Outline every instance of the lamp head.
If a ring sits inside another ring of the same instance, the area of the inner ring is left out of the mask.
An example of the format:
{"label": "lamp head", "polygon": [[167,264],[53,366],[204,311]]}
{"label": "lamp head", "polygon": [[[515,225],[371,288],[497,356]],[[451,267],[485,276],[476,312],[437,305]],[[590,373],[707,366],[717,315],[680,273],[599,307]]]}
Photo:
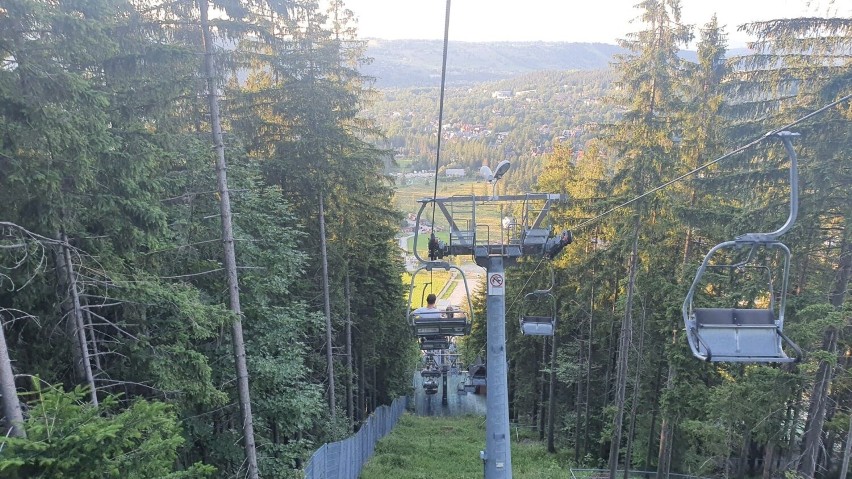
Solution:
{"label": "lamp head", "polygon": [[510,169],[511,163],[507,160],[502,160],[497,166],[495,170],[493,175],[494,181],[498,180]]}
{"label": "lamp head", "polygon": [[491,170],[487,165],[483,165],[480,169],[480,174],[486,181],[491,182],[494,178],[494,176]]}

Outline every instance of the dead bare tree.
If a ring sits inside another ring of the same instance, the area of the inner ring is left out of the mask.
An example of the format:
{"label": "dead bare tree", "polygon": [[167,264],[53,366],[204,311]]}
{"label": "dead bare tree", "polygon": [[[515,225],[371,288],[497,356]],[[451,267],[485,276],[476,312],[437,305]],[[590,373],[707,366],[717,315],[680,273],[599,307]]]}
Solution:
{"label": "dead bare tree", "polygon": [[[27,286],[39,272],[43,271],[47,264],[45,246],[60,244],[57,240],[37,235],[14,223],[0,221],[0,286],[11,291],[18,291]],[[5,326],[16,319],[16,311],[20,317],[34,318],[27,314],[4,307],[0,307],[0,390],[3,414],[9,427],[9,436],[26,437],[23,414],[15,383],[15,378],[5,334]],[[22,270],[25,266],[30,268],[25,281],[19,286],[11,276],[13,270]]]}
{"label": "dead bare tree", "polygon": [[210,115],[213,145],[216,153],[217,190],[219,197],[222,235],[230,308],[234,315],[232,326],[232,344],[235,361],[240,409],[243,423],[243,438],[249,479],[259,478],[249,387],[249,379],[243,334],[239,287],[237,271],[230,199],[227,176],[227,169],[221,123],[213,53],[214,47],[208,14],[209,4],[208,0],[200,0],[200,19],[204,52],[204,74],[206,81],[208,106]]}

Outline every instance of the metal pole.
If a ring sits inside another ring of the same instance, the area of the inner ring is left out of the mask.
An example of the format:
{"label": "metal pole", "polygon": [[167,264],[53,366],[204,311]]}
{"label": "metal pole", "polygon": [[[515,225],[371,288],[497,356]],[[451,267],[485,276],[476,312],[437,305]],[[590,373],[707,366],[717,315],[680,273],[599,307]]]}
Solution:
{"label": "metal pole", "polygon": [[448,386],[447,388],[448,376],[447,371],[443,371],[443,363],[442,366],[442,406],[448,406]]}
{"label": "metal pole", "polygon": [[[512,473],[509,422],[505,323],[505,291],[504,258],[500,256],[493,256],[488,259],[487,278],[489,282],[486,306],[487,316],[487,381],[486,448],[484,456],[486,479],[512,479]],[[495,276],[500,282],[499,286],[493,283]]]}

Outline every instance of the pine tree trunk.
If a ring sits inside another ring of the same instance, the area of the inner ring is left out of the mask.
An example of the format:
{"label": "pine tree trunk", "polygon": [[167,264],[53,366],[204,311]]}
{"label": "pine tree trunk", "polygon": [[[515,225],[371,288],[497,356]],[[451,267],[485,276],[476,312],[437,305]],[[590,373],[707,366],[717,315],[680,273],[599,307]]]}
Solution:
{"label": "pine tree trunk", "polygon": [[741,445],[740,450],[738,461],[737,470],[737,479],[744,479],[746,472],[747,461],[749,449],[750,439],[750,433],[746,433],[743,438],[743,441]]}
{"label": "pine tree trunk", "polygon": [[654,396],[652,402],[653,406],[650,424],[648,432],[648,439],[647,443],[648,447],[646,452],[644,468],[646,470],[650,470],[653,460],[655,441],[655,437],[657,417],[660,409],[661,379],[664,361],[659,361],[654,381]]}
{"label": "pine tree trunk", "polygon": [[0,394],[2,394],[2,410],[7,423],[10,427],[9,436],[22,438],[26,438],[26,431],[24,427],[24,420],[18,397],[9,353],[5,336],[5,312],[0,308]]}
{"label": "pine tree trunk", "polygon": [[68,287],[68,293],[71,299],[71,315],[67,320],[73,322],[75,338],[79,346],[83,370],[85,375],[85,380],[90,389],[90,395],[92,404],[98,406],[97,390],[96,389],[91,364],[91,359],[89,354],[82,309],[77,285],[76,276],[73,269],[67,235],[63,231],[60,234],[62,261],[63,259],[63,270],[66,275],[66,280]]}
{"label": "pine tree trunk", "polygon": [[852,414],[850,414],[849,421],[849,425],[845,442],[844,452],[842,462],[840,474],[838,477],[841,479],[845,479],[847,475],[850,458],[851,453],[852,455]]}
{"label": "pine tree trunk", "polygon": [[232,344],[236,370],[239,401],[242,419],[244,448],[246,457],[247,475],[250,479],[258,479],[258,468],[249,385],[249,378],[242,324],[243,316],[241,310],[239,288],[236,263],[231,209],[227,175],[227,170],[218,99],[218,91],[215,81],[215,69],[213,55],[214,46],[208,16],[209,0],[200,0],[200,16],[204,54],[204,73],[206,81],[208,105],[210,112],[211,132],[216,158],[217,190],[220,200],[220,212],[225,266],[229,296],[230,309],[234,315],[232,327]]}
{"label": "pine tree trunk", "polygon": [[378,406],[377,371],[377,369],[374,365],[372,368],[372,374],[371,397],[371,408],[370,413],[376,410]]}
{"label": "pine tree trunk", "polygon": [[366,417],[367,404],[366,397],[366,374],[363,348],[359,354],[358,361],[359,366],[358,373],[358,420],[363,421]]}
{"label": "pine tree trunk", "polygon": [[[72,367],[75,379],[80,382],[86,382],[86,374],[84,366],[83,355],[77,332],[77,328],[76,323],[73,319],[73,305],[69,294],[68,275],[65,270],[66,264],[64,257],[64,249],[60,246],[53,251],[55,265],[56,279],[56,293],[60,300],[59,308],[60,308],[61,317],[65,319],[65,332],[68,339],[72,358]],[[61,235],[57,232],[56,237],[58,242],[61,242]]]}
{"label": "pine tree trunk", "polygon": [[[670,472],[669,466],[671,457],[672,444],[674,431],[674,421],[670,412],[664,410],[662,416],[659,451],[657,465],[657,479],[664,479],[668,477]],[[669,363],[668,377],[667,375],[666,389],[671,390],[674,386],[676,374],[675,366]]]}
{"label": "pine tree trunk", "polygon": [[633,235],[633,242],[629,265],[629,275],[625,308],[620,334],[618,351],[615,400],[616,412],[613,421],[613,432],[609,458],[609,479],[615,479],[619,458],[620,443],[622,434],[628,366],[629,352],[632,342],[632,305],[634,297],[635,282],[638,265],[638,248],[640,221],[637,214]]}
{"label": "pine tree trunk", "polygon": [[352,327],[351,300],[351,295],[348,264],[347,263],[345,274],[345,280],[344,289],[346,305],[346,341],[347,373],[346,392],[347,400],[347,413],[349,420],[349,431],[354,433],[354,411],[353,384],[354,372],[353,368]]}
{"label": "pine tree trunk", "polygon": [[324,308],[326,332],[326,349],[327,371],[329,385],[328,390],[329,414],[333,420],[336,416],[336,403],[333,352],[333,333],[331,316],[330,297],[330,288],[328,272],[327,248],[325,226],[325,219],[323,193],[319,193],[319,219],[321,246],[322,265],[323,277],[323,288]]}
{"label": "pine tree trunk", "polygon": [[100,372],[102,369],[98,345],[94,327],[89,310],[83,307],[83,312],[85,321],[85,325],[88,332],[88,339],[92,349],[92,356],[94,360],[94,366]]}
{"label": "pine tree trunk", "polygon": [[545,365],[547,362],[547,338],[546,336],[543,342],[542,340],[542,353],[540,363],[540,368],[541,370],[539,382],[539,397],[537,413],[539,436],[539,440],[543,442],[545,435],[546,388],[547,376],[545,370]]}
{"label": "pine tree trunk", "polygon": [[639,343],[637,349],[637,362],[634,380],[633,391],[631,405],[630,419],[625,457],[624,479],[629,479],[629,473],[631,466],[632,458],[633,442],[635,434],[635,430],[636,418],[638,410],[639,395],[641,384],[642,360],[644,340],[645,315],[643,312],[642,321],[642,325],[640,330]]}
{"label": "pine tree trunk", "polygon": [[[551,453],[556,453],[555,444],[555,435],[556,393],[557,378],[556,373],[557,347],[557,332],[555,328],[552,338],[550,365],[549,387],[548,400],[547,423],[547,451]],[[558,306],[556,311],[559,311]]]}
{"label": "pine tree trunk", "polygon": [[[587,342],[585,387],[583,405],[584,410],[583,413],[583,427],[584,431],[583,438],[583,456],[589,453],[590,431],[589,425],[590,423],[590,398],[592,367],[592,347],[594,324],[594,306],[595,290],[593,285],[590,294],[589,326]],[[593,268],[592,277],[595,278],[595,271]],[[596,237],[598,231],[596,228]]]}
{"label": "pine tree trunk", "polygon": [[762,479],[771,479],[773,471],[773,464],[775,448],[775,442],[770,440],[765,446],[763,461],[763,470]]}
{"label": "pine tree trunk", "polygon": [[[578,377],[575,382],[575,404],[574,408],[575,412],[575,429],[574,452],[574,460],[575,464],[580,464],[580,455],[582,427],[582,412],[580,408],[583,398],[583,387],[584,383],[583,378]],[[578,366],[582,367],[585,361],[584,354],[584,350],[582,342],[582,335],[578,334]]]}
{"label": "pine tree trunk", "polygon": [[796,457],[795,459],[796,453],[797,435],[799,419],[802,408],[802,400],[804,389],[800,387],[797,393],[796,399],[792,406],[791,417],[789,424],[789,433],[787,445],[786,463],[790,468],[795,469]]}
{"label": "pine tree trunk", "polygon": [[[821,443],[822,433],[825,416],[828,391],[830,386],[833,369],[828,361],[822,360],[819,365],[809,405],[808,422],[804,437],[802,462],[799,469],[800,475],[811,479],[814,475]],[[829,295],[829,301],[838,310],[843,304],[852,266],[852,243],[850,239],[852,235],[852,228],[847,224],[840,247],[840,255],[835,283]],[[825,333],[823,341],[823,349],[832,353],[836,353],[836,348],[838,333],[834,327],[829,327]]]}

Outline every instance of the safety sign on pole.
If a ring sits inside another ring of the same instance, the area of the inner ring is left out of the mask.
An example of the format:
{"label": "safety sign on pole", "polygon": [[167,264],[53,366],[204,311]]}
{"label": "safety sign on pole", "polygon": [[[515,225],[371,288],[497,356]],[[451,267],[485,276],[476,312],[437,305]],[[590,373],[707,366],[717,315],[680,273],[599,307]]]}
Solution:
{"label": "safety sign on pole", "polygon": [[492,273],[488,275],[488,295],[497,295],[502,296],[505,292],[505,279],[503,273]]}

